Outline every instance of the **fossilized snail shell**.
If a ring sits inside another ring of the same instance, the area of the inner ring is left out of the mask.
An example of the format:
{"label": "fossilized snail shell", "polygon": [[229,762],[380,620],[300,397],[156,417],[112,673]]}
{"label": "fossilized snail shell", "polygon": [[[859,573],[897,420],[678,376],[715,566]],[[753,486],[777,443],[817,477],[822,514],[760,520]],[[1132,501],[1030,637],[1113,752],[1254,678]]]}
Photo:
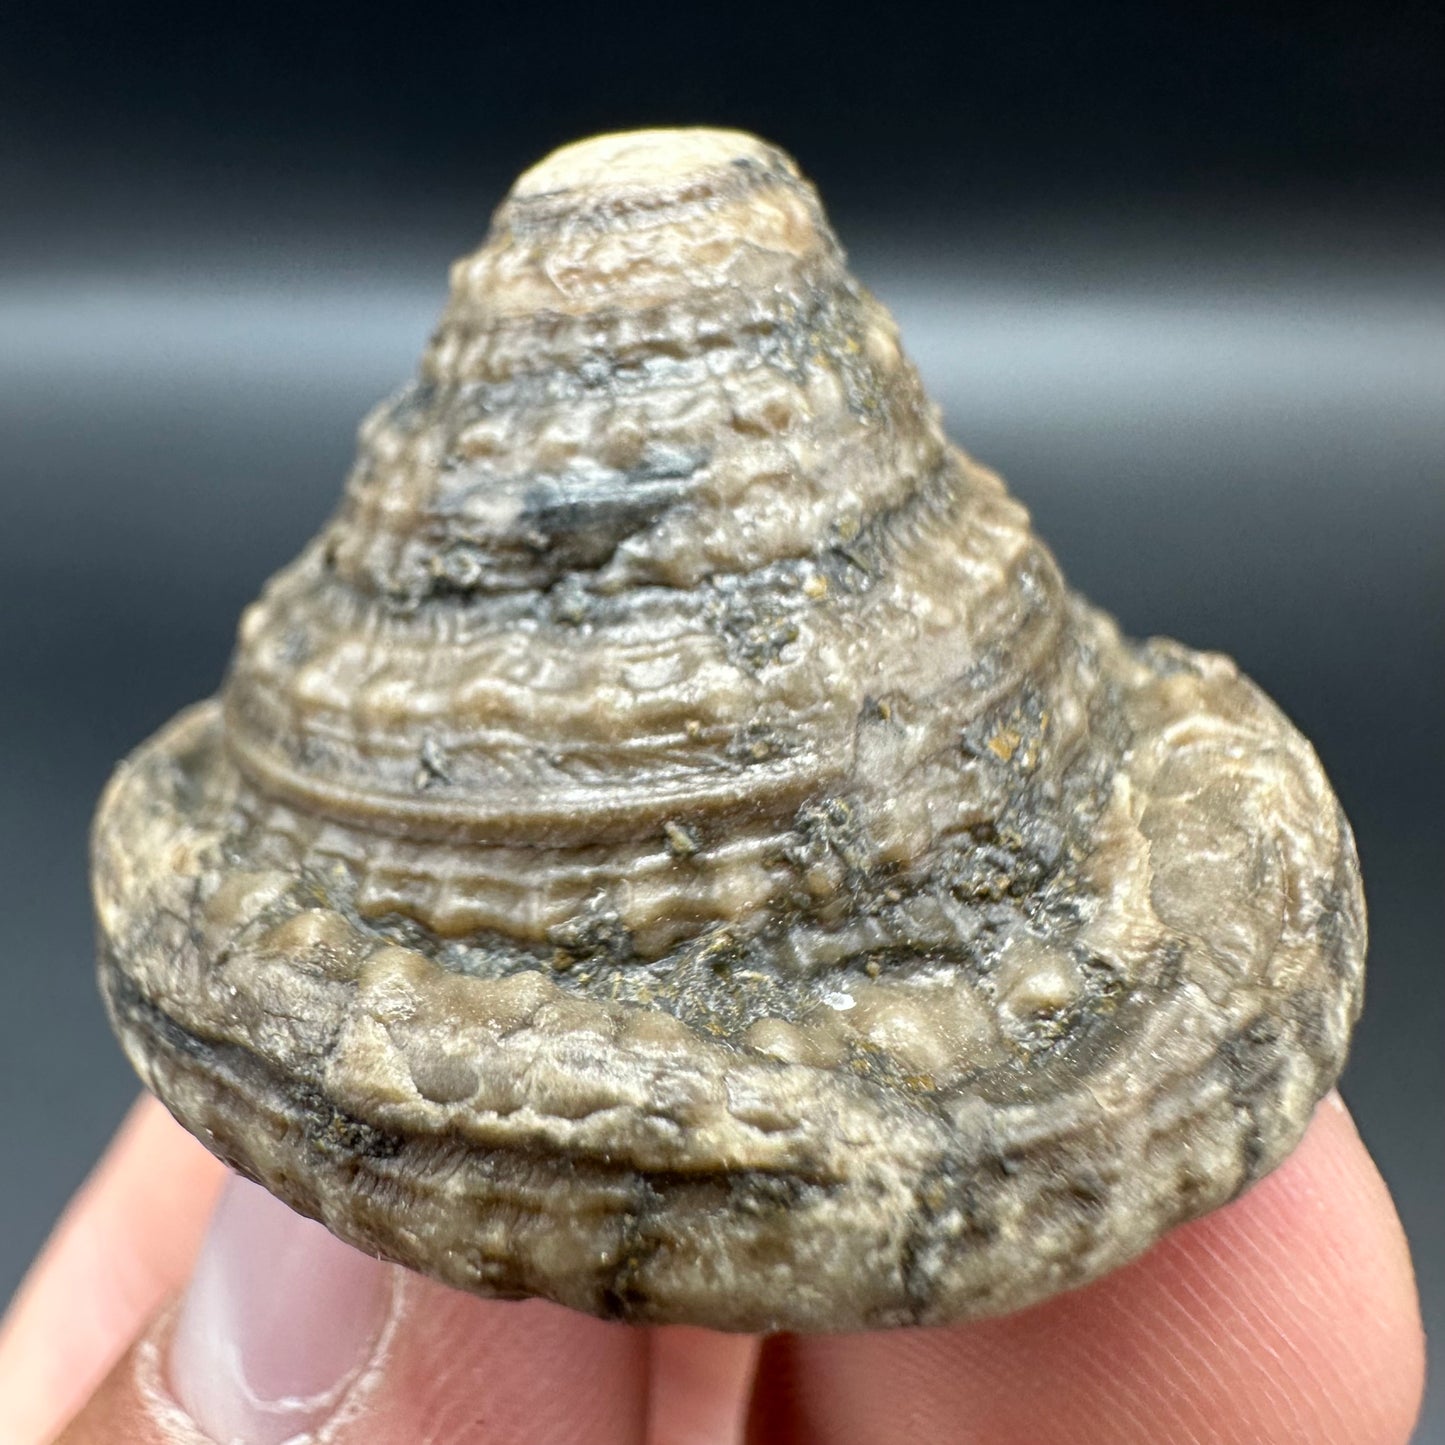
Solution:
{"label": "fossilized snail shell", "polygon": [[120,1039],[146,1082],[211,1150],[353,1244],[483,1295],[547,1297],[598,1315],[743,1330],[859,1328],[937,1322],[1009,1310],[1100,1275],[1177,1223],[1227,1201],[1282,1159],[1340,1068],[1361,995],[1364,912],[1350,832],[1310,746],[1229,660],[1160,641],[1135,644],[1073,593],[998,479],[950,445],[883,308],[851,278],[812,189],[783,153],[739,132],[687,130],[605,136],[562,149],[519,179],[480,250],[461,261],[418,379],[369,416],[340,510],[245,615],[223,695],[183,713],[118,769],[93,832],[102,985]]}

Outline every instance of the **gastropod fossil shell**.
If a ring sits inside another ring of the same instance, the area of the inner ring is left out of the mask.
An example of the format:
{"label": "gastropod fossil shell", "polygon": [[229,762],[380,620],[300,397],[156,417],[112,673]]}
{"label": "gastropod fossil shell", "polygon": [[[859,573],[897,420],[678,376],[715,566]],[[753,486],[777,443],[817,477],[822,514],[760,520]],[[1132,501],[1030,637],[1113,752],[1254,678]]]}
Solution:
{"label": "gastropod fossil shell", "polygon": [[1282,1160],[1340,1069],[1361,994],[1365,921],[1351,834],[1311,748],[1230,661],[1161,641],[1134,643],[1067,587],[1002,482],[949,443],[883,308],[852,279],[811,188],[781,152],[739,132],[686,130],[604,136],[560,150],[518,180],[479,250],[453,267],[451,297],[414,381],[369,416],[339,511],[245,614],[222,695],[184,712],[120,766],[101,802],[92,841],[102,987],[119,1037],[145,1081],[216,1154],[357,1246],[484,1295],[547,1297],[602,1316],[746,1330],[867,1328],[951,1320],[1015,1309],[1136,1256],[1165,1229],[1226,1201]]}

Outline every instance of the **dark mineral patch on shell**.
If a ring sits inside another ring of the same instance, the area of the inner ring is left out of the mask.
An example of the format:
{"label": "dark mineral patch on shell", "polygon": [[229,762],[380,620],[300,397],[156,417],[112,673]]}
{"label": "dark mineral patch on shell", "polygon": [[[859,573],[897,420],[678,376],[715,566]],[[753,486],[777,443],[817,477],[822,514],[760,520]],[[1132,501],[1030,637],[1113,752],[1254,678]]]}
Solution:
{"label": "dark mineral patch on shell", "polygon": [[236,1167],[357,1245],[485,1295],[542,1295],[599,1315],[750,1330],[857,1328],[944,1321],[1016,1308],[1127,1261],[1169,1227],[1228,1200],[1287,1154],[1341,1065],[1361,990],[1365,921],[1350,834],[1311,748],[1230,661],[1159,641],[1135,645],[1069,590],[999,479],[949,444],[884,311],[850,276],[812,190],[782,153],[737,132],[675,131],[605,137],[561,150],[518,181],[479,252],[462,260],[418,380],[369,417],[339,511],[246,614],[222,695],[179,716],[117,770],[93,833],[101,981],[119,1036],[141,1075],[189,1129]]}

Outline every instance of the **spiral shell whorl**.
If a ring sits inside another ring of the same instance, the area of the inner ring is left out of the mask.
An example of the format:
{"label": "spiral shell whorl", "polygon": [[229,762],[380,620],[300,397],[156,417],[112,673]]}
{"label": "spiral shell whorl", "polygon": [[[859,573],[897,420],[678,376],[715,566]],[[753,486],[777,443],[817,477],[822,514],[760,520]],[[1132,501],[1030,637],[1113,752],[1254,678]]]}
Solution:
{"label": "spiral shell whorl", "polygon": [[710,573],[744,571],[812,551],[829,533],[897,500],[937,463],[944,445],[931,408],[898,345],[892,320],[850,277],[812,189],[778,151],[733,133],[682,131],[603,139],[572,147],[528,173],[498,211],[486,244],[453,268],[452,297],[423,360],[420,382],[376,414],[366,429],[335,559],[340,574],[391,595],[419,596],[443,587],[494,592],[549,585],[580,568],[600,591],[644,584],[689,588]]}
{"label": "spiral shell whorl", "polygon": [[[1057,591],[1051,565],[998,485],[950,450],[887,312],[851,278],[813,190],[781,152],[735,132],[681,131],[607,137],[566,149],[523,176],[497,213],[486,244],[454,267],[452,293],[414,384],[368,418],[342,507],[318,540],[246,616],[227,694],[231,750],[263,795],[368,835],[404,827],[413,845],[402,879],[389,855],[364,846],[376,909],[395,907],[446,933],[496,927],[541,940],[590,900],[621,909],[635,944],[648,952],[775,900],[795,812],[809,799],[847,790],[864,706],[894,692],[925,697],[968,666],[1018,567]],[[501,842],[558,848],[558,870],[524,888],[497,880]],[[879,844],[904,864],[932,839],[898,798],[887,799],[895,837]]]}

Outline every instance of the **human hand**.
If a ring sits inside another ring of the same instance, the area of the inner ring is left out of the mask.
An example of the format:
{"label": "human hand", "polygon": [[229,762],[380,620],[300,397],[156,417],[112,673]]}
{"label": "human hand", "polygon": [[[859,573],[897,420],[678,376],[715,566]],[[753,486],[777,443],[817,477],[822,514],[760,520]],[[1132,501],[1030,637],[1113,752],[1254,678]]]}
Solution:
{"label": "human hand", "polygon": [[722,1445],[744,1437],[758,1445],[947,1445],[1143,1445],[1266,1442],[1270,1445],[1404,1445],[1422,1394],[1423,1341],[1408,1251],[1386,1189],[1337,1096],[1330,1096],[1292,1159],[1232,1205],[1171,1234],[1140,1260],[1091,1286],[1008,1318],[948,1328],[758,1341],[683,1328],[645,1329],[605,1324],[549,1304],[475,1300],[359,1254],[249,1184],[233,1179],[150,1099],[139,1103],[36,1262],[0,1330],[0,1442],[40,1445],[73,1416],[58,1445],[278,1445],[298,1439],[331,1445],[541,1445]]}

